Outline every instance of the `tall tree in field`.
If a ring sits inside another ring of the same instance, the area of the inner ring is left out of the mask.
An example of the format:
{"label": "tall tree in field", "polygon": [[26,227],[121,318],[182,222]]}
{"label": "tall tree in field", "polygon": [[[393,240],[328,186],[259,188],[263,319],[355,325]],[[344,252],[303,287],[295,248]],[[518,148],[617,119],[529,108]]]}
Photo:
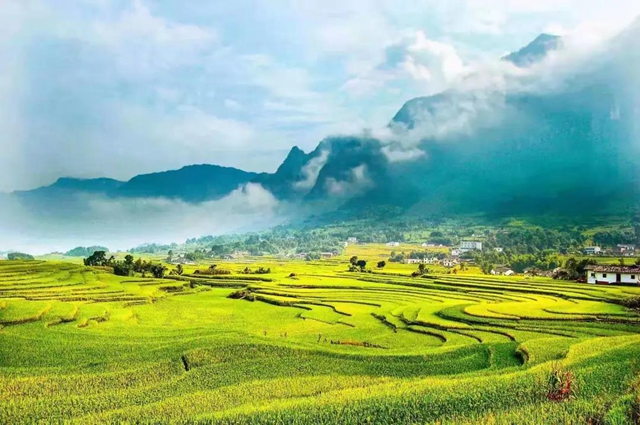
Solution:
{"label": "tall tree in field", "polygon": [[354,266],[357,266],[358,261],[358,257],[356,256],[352,256],[350,259],[350,264]]}
{"label": "tall tree in field", "polygon": [[106,257],[106,252],[104,251],[95,251],[93,254],[88,257],[84,259],[84,265],[87,266],[104,266],[106,265],[108,261]]}
{"label": "tall tree in field", "polygon": [[360,271],[364,272],[366,268],[367,262],[368,261],[362,260],[358,260],[356,264],[360,269]]}
{"label": "tall tree in field", "polygon": [[386,265],[386,261],[382,260],[377,263],[377,268],[379,269],[383,269]]}

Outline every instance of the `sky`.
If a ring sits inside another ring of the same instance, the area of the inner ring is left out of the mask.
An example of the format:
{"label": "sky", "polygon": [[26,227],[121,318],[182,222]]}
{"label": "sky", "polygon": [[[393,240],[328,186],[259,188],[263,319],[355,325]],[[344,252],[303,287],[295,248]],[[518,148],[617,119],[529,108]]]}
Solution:
{"label": "sky", "polygon": [[137,174],[177,168],[194,163],[211,163],[258,171],[274,171],[294,144],[309,152],[327,135],[356,133],[385,126],[405,101],[445,90],[477,66],[521,48],[542,32],[568,36],[578,33],[597,38],[619,31],[640,14],[640,2],[583,0],[349,0],[252,0],[179,2],[171,0],[0,0],[0,191],[27,189],[51,183],[61,176],[129,178]]}

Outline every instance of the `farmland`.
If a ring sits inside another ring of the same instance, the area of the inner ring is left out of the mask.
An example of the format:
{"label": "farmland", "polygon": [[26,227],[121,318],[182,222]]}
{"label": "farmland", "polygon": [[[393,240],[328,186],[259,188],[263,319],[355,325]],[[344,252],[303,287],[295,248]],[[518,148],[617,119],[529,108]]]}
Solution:
{"label": "farmland", "polygon": [[[264,258],[218,264],[233,273],[217,276],[193,274],[198,266],[186,266],[184,275],[161,279],[115,276],[103,270],[60,261],[0,261],[0,423],[68,422],[85,423],[131,422],[272,423],[590,423],[631,424],[638,420],[640,388],[640,313],[624,306],[627,300],[640,296],[639,287],[596,286],[539,278],[483,276],[473,269],[454,275],[438,270],[421,277],[410,277],[414,266],[394,264],[371,273],[346,272],[349,255],[358,255],[374,264],[384,253],[382,247],[352,247],[341,257],[310,262]],[[552,369],[570,372],[574,388],[571,397],[561,402],[548,400],[548,382]],[[246,267],[269,266],[271,274],[250,276],[239,272]]]}

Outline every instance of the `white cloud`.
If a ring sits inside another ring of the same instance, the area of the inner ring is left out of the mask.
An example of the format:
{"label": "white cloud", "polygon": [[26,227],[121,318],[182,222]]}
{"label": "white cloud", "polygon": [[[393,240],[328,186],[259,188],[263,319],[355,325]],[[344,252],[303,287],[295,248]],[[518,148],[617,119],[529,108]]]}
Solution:
{"label": "white cloud", "polygon": [[241,104],[238,102],[232,99],[225,99],[224,101],[224,105],[226,108],[234,111],[238,111],[243,109]]}
{"label": "white cloud", "polygon": [[296,210],[274,199],[272,194],[257,184],[248,184],[237,189],[222,199],[196,205],[174,200],[160,199],[110,199],[88,195],[77,198],[73,210],[60,216],[56,207],[49,211],[29,211],[8,198],[0,198],[0,232],[4,236],[0,242],[0,250],[13,249],[38,254],[59,250],[63,252],[74,247],[98,244],[107,246],[111,249],[125,249],[147,242],[169,243],[183,241],[189,237],[261,230],[283,222]]}
{"label": "white cloud", "polygon": [[303,167],[301,171],[304,177],[303,180],[298,181],[294,183],[294,188],[298,190],[308,190],[312,188],[316,183],[319,173],[326,163],[329,157],[329,151],[323,149],[319,155],[313,158]]}
{"label": "white cloud", "polygon": [[95,43],[111,52],[120,71],[128,77],[146,77],[155,75],[159,71],[192,64],[197,62],[204,49],[217,45],[219,38],[216,30],[210,27],[205,27],[189,24],[179,24],[159,16],[153,15],[141,0],[134,0],[131,8],[126,9],[119,14],[115,20],[100,20],[89,26],[89,34],[75,34],[76,37]]}
{"label": "white cloud", "polygon": [[349,170],[349,176],[345,179],[341,180],[331,177],[326,179],[325,184],[325,189],[330,196],[342,198],[345,197],[352,197],[361,193],[366,189],[371,187],[373,183],[367,174],[368,172],[366,164],[362,164]]}

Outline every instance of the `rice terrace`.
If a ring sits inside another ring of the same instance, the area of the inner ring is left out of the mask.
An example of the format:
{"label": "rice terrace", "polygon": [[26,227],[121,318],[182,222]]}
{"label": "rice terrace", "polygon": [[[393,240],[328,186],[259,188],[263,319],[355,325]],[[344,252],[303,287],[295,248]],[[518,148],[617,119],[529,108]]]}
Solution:
{"label": "rice terrace", "polygon": [[550,0],[230,0],[0,0],[0,425],[44,424],[521,425],[640,425],[640,0]]}
{"label": "rice terrace", "polygon": [[198,266],[186,266],[183,275],[164,278],[119,277],[95,267],[57,261],[2,261],[0,269],[0,423],[68,422],[73,423],[352,423],[500,423],[509,424],[570,423],[637,424],[640,389],[640,315],[628,302],[640,296],[640,287],[561,282],[544,277],[501,276],[437,273],[411,277],[412,266],[399,264],[370,273],[347,272],[348,254],[332,258],[307,262],[262,258],[258,263],[273,270],[262,276],[241,273],[253,264],[228,262],[220,265],[232,274],[211,275],[195,273]]}

